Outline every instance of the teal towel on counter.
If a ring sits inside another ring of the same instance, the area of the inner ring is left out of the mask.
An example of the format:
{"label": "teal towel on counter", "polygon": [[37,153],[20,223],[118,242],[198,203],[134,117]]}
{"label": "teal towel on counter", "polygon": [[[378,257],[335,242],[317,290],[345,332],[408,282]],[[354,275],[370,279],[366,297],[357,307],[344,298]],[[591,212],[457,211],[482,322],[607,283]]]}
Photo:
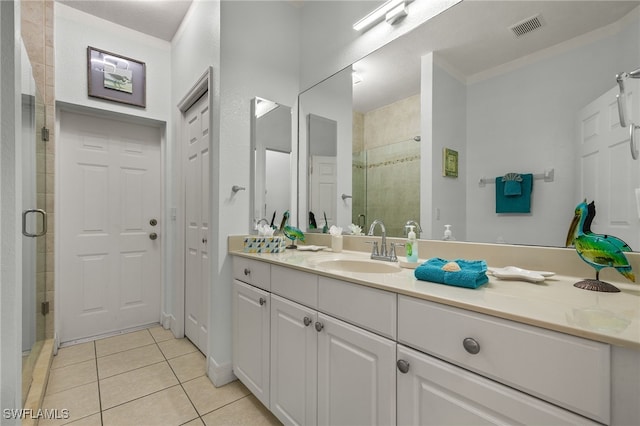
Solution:
{"label": "teal towel on counter", "polygon": [[[521,174],[522,182],[510,181],[504,182],[501,176],[495,179],[496,193],[496,213],[531,213],[531,198],[533,179],[533,174]],[[519,184],[521,192],[519,195],[506,195],[505,191],[509,193],[509,188],[505,188],[505,185],[509,182]]]}
{"label": "teal towel on counter", "polygon": [[415,269],[414,274],[417,280],[434,282],[449,285],[474,289],[488,282],[488,278],[486,274],[487,266],[485,260],[468,260],[458,259],[454,261],[460,266],[461,270],[452,272],[443,270],[442,267],[450,261],[439,258],[431,258]]}

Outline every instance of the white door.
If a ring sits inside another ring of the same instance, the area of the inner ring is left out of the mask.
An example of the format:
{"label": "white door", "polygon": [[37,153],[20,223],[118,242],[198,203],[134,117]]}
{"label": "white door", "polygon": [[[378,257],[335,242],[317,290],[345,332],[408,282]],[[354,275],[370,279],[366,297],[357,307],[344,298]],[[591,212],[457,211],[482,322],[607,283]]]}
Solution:
{"label": "white door", "polygon": [[[59,215],[60,261],[60,335],[63,342],[157,322],[160,318],[161,288],[161,240],[160,230],[161,216],[160,129],[153,127],[94,116],[62,111],[60,122],[60,162]],[[153,233],[159,236],[156,240],[151,239]]]}
{"label": "white door", "polygon": [[337,206],[337,166],[336,157],[328,156],[316,156],[311,157],[310,184],[310,211],[314,213],[318,228],[321,229],[325,225],[324,215],[326,212],[327,223],[329,227],[336,224]]}
{"label": "white door", "polygon": [[262,403],[265,407],[269,407],[270,375],[269,349],[270,341],[270,317],[269,308],[270,293],[234,279],[232,291],[232,336],[233,372],[240,380]]}
{"label": "white door", "polygon": [[185,255],[185,334],[205,355],[207,352],[208,339],[209,275],[210,255],[208,247],[209,223],[209,155],[210,151],[209,136],[209,111],[208,94],[205,93],[197,102],[184,113],[185,134],[184,138],[185,158]]}
{"label": "white door", "polygon": [[314,326],[316,319],[316,311],[272,294],[271,299],[271,378],[270,409],[279,420],[288,425],[315,425],[317,420],[317,332]]}
{"label": "white door", "polygon": [[318,313],[318,322],[322,328],[318,335],[318,425],[393,425],[396,421],[396,342],[392,341],[325,315]]}
{"label": "white door", "polygon": [[[621,128],[616,98],[619,90],[617,85],[582,109],[578,115],[579,152],[580,156],[578,193],[576,197],[576,204],[585,198],[589,201],[595,201],[596,215],[592,225],[592,231],[596,233],[614,235],[622,239],[634,250],[640,250],[640,165],[638,160],[632,160],[630,149],[630,140],[629,127]],[[627,103],[627,121],[632,121],[636,124],[640,123],[640,81],[628,79],[625,83]]]}

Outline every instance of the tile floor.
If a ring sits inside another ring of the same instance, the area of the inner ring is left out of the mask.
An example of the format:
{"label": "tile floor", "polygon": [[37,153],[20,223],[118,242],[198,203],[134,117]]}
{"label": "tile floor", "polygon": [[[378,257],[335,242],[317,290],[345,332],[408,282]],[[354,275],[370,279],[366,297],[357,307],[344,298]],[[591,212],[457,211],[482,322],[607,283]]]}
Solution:
{"label": "tile floor", "polygon": [[147,329],[62,348],[54,358],[43,404],[44,409],[57,409],[58,417],[63,417],[63,410],[68,410],[69,419],[41,419],[39,425],[46,426],[54,424],[134,426],[155,425],[280,425],[279,421],[238,381],[216,389],[205,374],[205,358],[192,343],[185,339],[175,339],[170,331],[158,326]]}

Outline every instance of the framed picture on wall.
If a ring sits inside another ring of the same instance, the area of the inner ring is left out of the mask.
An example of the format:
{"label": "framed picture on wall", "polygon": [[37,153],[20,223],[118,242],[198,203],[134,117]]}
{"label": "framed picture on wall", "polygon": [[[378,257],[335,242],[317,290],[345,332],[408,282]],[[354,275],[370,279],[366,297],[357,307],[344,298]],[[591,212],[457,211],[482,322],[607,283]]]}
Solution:
{"label": "framed picture on wall", "polygon": [[443,176],[447,177],[451,177],[458,178],[458,152],[452,149],[444,148],[443,151]]}
{"label": "framed picture on wall", "polygon": [[146,64],[137,60],[89,46],[87,52],[88,96],[136,106],[146,108]]}

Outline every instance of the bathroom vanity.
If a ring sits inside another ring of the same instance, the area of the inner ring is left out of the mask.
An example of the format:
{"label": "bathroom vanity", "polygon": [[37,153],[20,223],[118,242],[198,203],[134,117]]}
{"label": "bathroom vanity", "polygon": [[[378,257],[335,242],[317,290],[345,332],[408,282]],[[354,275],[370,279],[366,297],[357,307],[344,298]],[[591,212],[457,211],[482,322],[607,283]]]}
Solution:
{"label": "bathroom vanity", "polygon": [[367,253],[348,251],[342,253],[293,251],[277,254],[250,254],[231,249],[233,260],[233,367],[235,375],[285,424],[394,424],[411,425],[438,424],[640,424],[638,401],[640,382],[640,301],[637,289],[608,296],[573,288],[574,277],[559,275],[540,284],[491,278],[488,284],[475,290],[417,281],[409,269],[373,272],[344,269],[334,260],[372,262]]}

